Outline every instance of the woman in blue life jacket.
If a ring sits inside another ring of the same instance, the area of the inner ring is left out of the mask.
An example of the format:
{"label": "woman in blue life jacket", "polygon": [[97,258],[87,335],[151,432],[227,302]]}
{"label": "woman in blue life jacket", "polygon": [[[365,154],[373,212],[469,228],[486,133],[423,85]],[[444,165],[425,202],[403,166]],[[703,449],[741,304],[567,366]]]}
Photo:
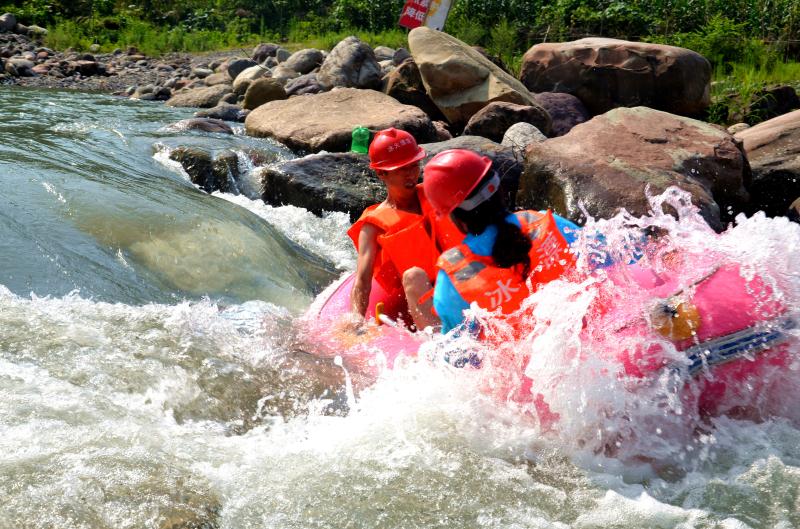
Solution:
{"label": "woman in blue life jacket", "polygon": [[500,178],[489,158],[469,150],[455,149],[439,153],[425,166],[423,185],[426,197],[438,215],[449,215],[459,229],[466,234],[462,244],[443,253],[437,264],[439,268],[433,298],[433,305],[442,323],[442,332],[446,333],[464,322],[464,311],[473,302],[486,309],[510,313],[516,310],[533,289],[560,276],[575,261],[568,247],[575,239],[579,226],[548,211],[542,212],[532,211],[510,212],[499,192]]}

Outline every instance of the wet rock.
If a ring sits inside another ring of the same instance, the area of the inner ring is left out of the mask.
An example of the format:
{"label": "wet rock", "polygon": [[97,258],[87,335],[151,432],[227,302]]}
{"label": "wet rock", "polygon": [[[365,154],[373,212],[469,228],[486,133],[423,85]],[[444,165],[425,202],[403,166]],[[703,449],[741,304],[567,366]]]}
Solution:
{"label": "wet rock", "polygon": [[796,110],[737,133],[734,137],[741,142],[748,158],[752,172],[752,180],[748,188],[751,194],[750,212],[762,210],[772,217],[785,214],[791,200],[800,195],[800,110]]}
{"label": "wet rock", "polygon": [[749,175],[747,162],[737,142],[723,130],[703,122],[643,107],[615,109],[574,128],[566,135],[529,145],[525,160],[526,164],[517,199],[522,207],[540,209],[551,207],[558,213],[577,222],[584,221],[580,207],[581,203],[593,217],[608,218],[623,207],[635,215],[647,214],[649,206],[644,188],[657,195],[673,184],[687,191],[703,216],[714,229],[719,229],[744,207],[748,198],[744,185]]}
{"label": "wet rock", "polygon": [[479,110],[492,101],[504,101],[523,105],[536,106],[533,95],[519,82],[469,46],[445,33],[432,30],[424,26],[412,30],[409,34],[409,47],[421,74],[426,91],[451,124],[461,127]]}
{"label": "wet rock", "polygon": [[252,110],[268,102],[278,100],[282,100],[288,97],[282,85],[278,80],[271,78],[261,78],[252,82],[248,88],[244,96],[243,109]]}
{"label": "wet rock", "polygon": [[710,86],[711,70],[709,62],[696,52],[682,48],[656,44],[593,37],[570,42],[536,44],[524,54],[520,79],[533,92],[564,92],[577,96],[595,116],[617,107],[646,106],[680,115],[697,115],[710,105]]}
{"label": "wet rock", "polygon": [[231,168],[225,160],[216,163],[211,154],[200,149],[189,147],[177,147],[170,153],[169,158],[180,163],[190,178],[191,182],[198,186],[204,191],[210,193],[217,191],[229,192],[236,189],[235,180],[230,172]]}
{"label": "wet rock", "polygon": [[293,70],[302,75],[308,74],[323,63],[323,55],[321,51],[317,49],[304,49],[296,52],[289,57],[283,65]]}
{"label": "wet rock", "polygon": [[446,141],[421,144],[426,152],[426,158],[422,160],[423,167],[435,154],[450,149],[468,149],[479,153],[490,158],[493,163],[492,167],[501,175],[501,187],[506,198],[507,204],[512,208],[515,204],[515,199],[523,166],[517,158],[511,148],[503,146],[484,137],[463,135]]}
{"label": "wet rock", "polygon": [[308,94],[315,94],[323,92],[325,90],[319,85],[316,73],[309,73],[288,81],[284,87],[285,90],[288,96],[294,96]]}
{"label": "wet rock", "polygon": [[341,88],[334,91],[266,103],[252,112],[245,121],[247,133],[253,136],[273,138],[293,149],[309,152],[327,151],[340,152],[349,150],[353,127],[365,126],[372,130],[394,127],[406,130],[415,136],[420,143],[435,137],[433,127],[427,115],[416,107],[402,104],[380,92],[350,88]]}
{"label": "wet rock", "polygon": [[233,134],[233,131],[229,125],[222,120],[209,118],[198,118],[185,119],[168,126],[169,130],[183,131],[196,130],[215,133]]}
{"label": "wet rock", "polygon": [[524,122],[532,124],[540,130],[545,129],[549,134],[550,117],[545,110],[538,106],[527,106],[504,102],[491,102],[471,117],[464,130],[465,135],[483,136],[496,142],[501,142],[506,131],[511,126],[517,123]]}
{"label": "wet rock", "polygon": [[238,75],[249,68],[257,66],[258,63],[250,59],[238,59],[234,60],[228,64],[227,73],[231,81],[235,81]]}
{"label": "wet rock", "polygon": [[216,106],[225,95],[231,93],[231,89],[230,85],[216,85],[207,87],[185,90],[174,94],[165,104],[169,106],[180,107],[191,107],[210,108]]}
{"label": "wet rock", "polygon": [[562,136],[571,130],[574,126],[589,120],[591,116],[583,103],[576,97],[566,93],[548,92],[534,94],[534,100],[549,114],[552,124],[550,135],[552,137]]}
{"label": "wet rock", "polygon": [[385,198],[385,187],[377,178],[369,167],[369,161],[367,155],[352,153],[322,153],[283,162],[275,166],[262,170],[263,200],[271,205],[280,205],[289,204],[304,208],[319,215],[326,211],[343,211],[350,214],[351,221],[355,221],[367,206],[380,202]]}
{"label": "wet rock", "polygon": [[371,48],[356,37],[350,36],[338,43],[324,60],[317,75],[319,85],[329,90],[334,87],[371,88],[379,88],[381,79],[381,69]]}
{"label": "wet rock", "polygon": [[532,124],[524,122],[520,122],[513,125],[506,130],[502,140],[501,145],[511,148],[518,159],[522,162],[527,148],[531,143],[547,141],[547,137]]}
{"label": "wet rock", "polygon": [[221,103],[210,109],[199,111],[195,113],[196,117],[210,118],[227,121],[235,121],[242,122],[250,112],[234,104],[226,103]]}
{"label": "wet rock", "polygon": [[276,52],[279,47],[277,44],[269,43],[261,43],[255,47],[252,53],[252,60],[258,63],[262,63],[269,57],[275,57]]}

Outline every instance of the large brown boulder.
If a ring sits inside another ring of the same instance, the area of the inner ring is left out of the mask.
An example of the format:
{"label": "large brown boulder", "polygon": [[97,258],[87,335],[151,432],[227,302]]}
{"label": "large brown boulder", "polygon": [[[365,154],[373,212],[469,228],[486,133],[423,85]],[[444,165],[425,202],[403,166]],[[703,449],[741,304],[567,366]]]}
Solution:
{"label": "large brown boulder", "polygon": [[371,47],[354,36],[350,36],[338,43],[323,61],[317,76],[319,84],[327,90],[337,87],[372,88],[379,88],[381,79],[381,68],[376,59]]}
{"label": "large brown boulder", "polygon": [[216,106],[227,94],[231,93],[231,86],[226,84],[183,90],[174,94],[165,104],[168,106],[179,107],[188,107],[211,108]]}
{"label": "large brown boulder", "polygon": [[396,99],[401,103],[418,107],[434,120],[444,120],[445,117],[427,94],[418,67],[412,58],[408,58],[384,78],[385,85],[384,93]]}
{"label": "large brown boulder", "polygon": [[792,200],[800,195],[800,109],[762,123],[737,133],[734,138],[742,142],[752,170],[752,182],[748,188],[751,194],[750,212],[761,210],[772,216],[784,215]]}
{"label": "large brown boulder", "polygon": [[463,127],[472,116],[490,102],[501,101],[530,106],[536,105],[532,95],[525,86],[471,47],[450,35],[424,27],[418,27],[409,32],[409,48],[418,67],[427,93],[451,123],[458,127]]}
{"label": "large brown boulder", "polygon": [[499,143],[501,142],[505,133],[512,125],[522,122],[530,123],[546,134],[550,132],[549,128],[551,123],[549,114],[538,106],[527,106],[504,102],[492,102],[471,117],[464,130],[464,134],[482,136]]}
{"label": "large brown boulder", "polygon": [[742,208],[748,197],[743,185],[749,176],[749,167],[738,143],[727,132],[703,122],[643,107],[616,109],[575,127],[566,135],[529,145],[526,155],[526,165],[517,197],[520,206],[540,209],[550,207],[560,214],[578,222],[585,220],[580,208],[581,203],[593,217],[608,218],[623,208],[636,215],[648,213],[646,193],[657,194],[674,185],[689,192],[694,203],[711,226],[718,230]]}
{"label": "large brown boulder", "polygon": [[261,177],[264,201],[273,205],[282,205],[289,204],[304,208],[319,215],[326,211],[343,211],[348,213],[354,222],[367,206],[380,202],[385,198],[385,187],[369,167],[369,160],[366,155],[353,153],[321,153],[283,162],[261,170]]}
{"label": "large brown boulder", "polygon": [[520,78],[527,88],[534,92],[564,92],[577,96],[595,116],[617,107],[646,106],[681,115],[696,115],[710,105],[710,90],[711,68],[709,62],[699,54],[688,49],[656,44],[593,37],[570,42],[536,44],[524,54]]}
{"label": "large brown boulder", "polygon": [[252,110],[270,101],[287,99],[287,95],[281,83],[273,78],[259,78],[251,83],[245,93],[242,107],[247,110]]}
{"label": "large brown boulder", "polygon": [[428,116],[418,108],[400,103],[381,92],[348,88],[341,88],[330,92],[294,97],[281,101],[272,101],[259,107],[249,114],[245,121],[247,134],[259,137],[271,137],[293,149],[310,152],[327,151],[340,152],[350,150],[352,130],[358,126],[365,126],[372,130],[376,130],[393,127],[408,131],[421,143],[434,138],[434,129]]}
{"label": "large brown boulder", "polygon": [[584,122],[592,117],[581,100],[574,96],[569,94],[556,92],[544,92],[542,93],[534,94],[535,101],[549,114],[552,121],[551,134],[552,137],[562,136],[571,130],[574,126]]}

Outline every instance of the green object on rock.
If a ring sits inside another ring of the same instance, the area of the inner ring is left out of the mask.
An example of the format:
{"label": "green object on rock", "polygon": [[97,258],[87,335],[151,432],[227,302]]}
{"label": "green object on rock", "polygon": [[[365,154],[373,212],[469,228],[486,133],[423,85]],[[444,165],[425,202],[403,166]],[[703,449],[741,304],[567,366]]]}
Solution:
{"label": "green object on rock", "polygon": [[366,127],[360,126],[353,129],[352,133],[351,152],[366,154],[368,150],[370,135],[370,131]]}

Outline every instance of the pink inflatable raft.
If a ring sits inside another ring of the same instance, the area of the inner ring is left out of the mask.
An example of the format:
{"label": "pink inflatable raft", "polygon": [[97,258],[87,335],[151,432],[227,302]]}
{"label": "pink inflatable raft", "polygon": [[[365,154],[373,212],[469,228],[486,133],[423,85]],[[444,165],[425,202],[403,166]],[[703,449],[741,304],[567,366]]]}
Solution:
{"label": "pink inflatable raft", "polygon": [[[655,272],[637,265],[615,267],[606,271],[609,280],[600,282],[596,305],[588,316],[581,339],[591,351],[600,351],[619,366],[619,375],[635,379],[650,377],[668,370],[695,383],[694,397],[701,413],[713,415],[724,411],[722,402],[742,402],[743,393],[756,393],[768,370],[784,368],[792,362],[791,344],[796,323],[771,287],[757,276],[749,278],[735,265],[712,265],[703,272],[698,262],[686,273],[686,260],[680,259],[681,273],[666,271]],[[424,339],[401,326],[371,325],[365,333],[354,335],[337,329],[337,322],[348,309],[354,277],[350,275],[323,292],[308,311],[307,320],[320,354],[327,356],[340,356],[354,364],[374,368],[393,367],[398,358],[415,356]],[[374,281],[368,314],[373,314],[377,302],[385,302],[387,314],[403,313],[403,301],[387,299],[383,290]],[[698,380],[702,387],[696,391]]]}

